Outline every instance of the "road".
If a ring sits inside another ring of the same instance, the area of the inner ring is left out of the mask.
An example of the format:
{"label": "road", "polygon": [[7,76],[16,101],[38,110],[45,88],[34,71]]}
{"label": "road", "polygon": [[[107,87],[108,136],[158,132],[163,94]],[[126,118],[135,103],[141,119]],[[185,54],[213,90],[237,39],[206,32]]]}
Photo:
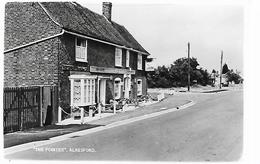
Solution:
{"label": "road", "polygon": [[33,159],[75,160],[117,160],[146,161],[228,161],[239,160],[242,153],[243,141],[243,91],[226,92],[209,94],[204,94],[199,96],[193,95],[197,102],[195,105],[185,109],[151,118],[120,126],[79,137],[75,136],[67,140],[44,146],[16,153],[6,156],[9,159]]}

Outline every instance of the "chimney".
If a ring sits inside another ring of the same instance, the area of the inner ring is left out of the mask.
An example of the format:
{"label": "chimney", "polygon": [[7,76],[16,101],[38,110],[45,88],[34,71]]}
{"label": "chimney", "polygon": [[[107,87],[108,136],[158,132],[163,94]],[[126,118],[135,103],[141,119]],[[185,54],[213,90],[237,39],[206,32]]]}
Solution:
{"label": "chimney", "polygon": [[110,2],[103,2],[102,14],[110,21],[111,21],[112,3]]}

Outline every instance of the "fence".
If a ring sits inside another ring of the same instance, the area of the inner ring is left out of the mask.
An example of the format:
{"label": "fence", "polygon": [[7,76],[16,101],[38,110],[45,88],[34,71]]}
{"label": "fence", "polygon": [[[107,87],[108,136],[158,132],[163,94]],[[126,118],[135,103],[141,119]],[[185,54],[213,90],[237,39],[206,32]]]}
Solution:
{"label": "fence", "polygon": [[41,87],[24,87],[20,88],[4,88],[4,133],[17,131],[29,128],[40,126],[40,120],[41,114],[40,112],[41,108],[40,91]]}

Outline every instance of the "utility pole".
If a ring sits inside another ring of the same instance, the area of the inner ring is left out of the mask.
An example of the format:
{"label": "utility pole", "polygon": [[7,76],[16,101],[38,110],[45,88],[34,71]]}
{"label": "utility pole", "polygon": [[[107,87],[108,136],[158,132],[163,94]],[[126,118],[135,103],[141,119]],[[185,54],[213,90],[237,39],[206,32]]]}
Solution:
{"label": "utility pole", "polygon": [[190,44],[188,41],[188,91],[190,91]]}
{"label": "utility pole", "polygon": [[222,69],[223,55],[223,51],[221,51],[221,57],[220,70],[220,84],[219,88],[221,89],[222,85],[221,87],[222,83]]}

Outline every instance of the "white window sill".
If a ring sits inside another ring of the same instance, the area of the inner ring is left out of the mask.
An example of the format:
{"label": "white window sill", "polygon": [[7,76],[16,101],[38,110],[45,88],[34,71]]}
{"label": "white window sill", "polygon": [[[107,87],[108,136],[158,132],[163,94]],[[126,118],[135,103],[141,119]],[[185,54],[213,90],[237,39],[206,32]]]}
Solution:
{"label": "white window sill", "polygon": [[81,62],[88,63],[88,61],[84,60],[76,59],[77,62]]}

